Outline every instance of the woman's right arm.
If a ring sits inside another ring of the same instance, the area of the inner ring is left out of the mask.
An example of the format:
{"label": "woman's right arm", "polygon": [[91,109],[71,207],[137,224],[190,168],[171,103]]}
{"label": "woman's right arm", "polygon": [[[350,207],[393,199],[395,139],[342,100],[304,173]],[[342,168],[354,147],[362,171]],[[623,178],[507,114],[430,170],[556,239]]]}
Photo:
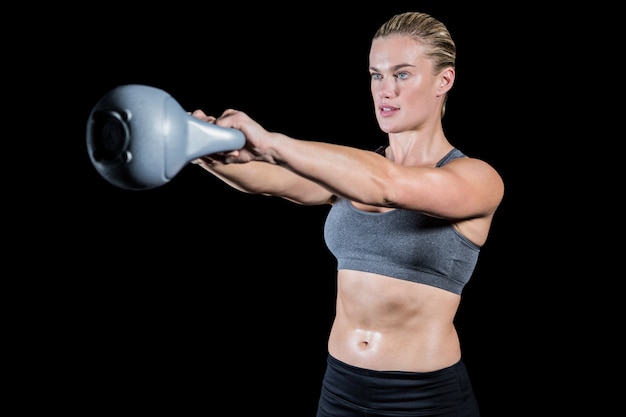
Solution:
{"label": "woman's right arm", "polygon": [[280,197],[302,205],[312,205],[331,204],[334,198],[331,192],[314,182],[300,176],[278,165],[257,161],[233,164],[226,164],[221,161],[221,155],[206,155],[191,162],[201,167],[235,189],[247,193]]}

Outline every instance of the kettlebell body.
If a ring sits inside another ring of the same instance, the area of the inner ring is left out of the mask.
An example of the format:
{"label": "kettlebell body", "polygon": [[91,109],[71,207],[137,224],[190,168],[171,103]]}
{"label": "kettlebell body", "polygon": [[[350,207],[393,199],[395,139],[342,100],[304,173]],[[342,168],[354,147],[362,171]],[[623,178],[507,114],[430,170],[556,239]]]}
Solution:
{"label": "kettlebell body", "polygon": [[91,162],[102,177],[117,187],[132,190],[140,190],[154,188],[165,184],[178,174],[187,163],[203,155],[239,149],[245,145],[245,137],[240,130],[218,126],[193,117],[168,93],[158,88],[136,84],[130,84],[117,87],[102,97],[92,109],[87,124],[87,148]]}

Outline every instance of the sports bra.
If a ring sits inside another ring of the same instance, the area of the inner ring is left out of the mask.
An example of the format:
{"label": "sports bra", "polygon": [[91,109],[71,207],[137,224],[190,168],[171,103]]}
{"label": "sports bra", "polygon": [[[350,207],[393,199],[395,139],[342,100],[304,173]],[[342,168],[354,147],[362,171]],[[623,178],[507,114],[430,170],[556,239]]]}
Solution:
{"label": "sports bra", "polygon": [[[448,220],[434,217],[415,211],[403,209],[396,209],[384,212],[370,212],[357,209],[348,199],[338,197],[329,211],[324,226],[324,239],[328,248],[337,260],[337,269],[348,269],[374,273],[441,288],[459,295],[473,274],[478,258],[480,248],[454,229]],[[440,167],[454,159],[466,156],[460,151],[454,148],[435,166]]]}

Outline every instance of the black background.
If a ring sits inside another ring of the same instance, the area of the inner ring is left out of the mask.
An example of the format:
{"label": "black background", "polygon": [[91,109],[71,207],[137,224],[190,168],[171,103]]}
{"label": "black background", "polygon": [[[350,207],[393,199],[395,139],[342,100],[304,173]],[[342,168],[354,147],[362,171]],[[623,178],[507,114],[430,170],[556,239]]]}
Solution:
{"label": "black background", "polygon": [[[524,381],[546,370],[542,361],[561,353],[555,342],[565,330],[553,325],[566,314],[557,308],[551,316],[536,312],[553,301],[555,247],[549,234],[538,235],[544,221],[532,216],[536,194],[558,199],[559,173],[539,179],[520,168],[541,164],[528,158],[529,149],[561,129],[539,83],[548,76],[537,63],[548,55],[549,44],[537,42],[534,30],[541,25],[543,8],[523,2],[501,6],[419,1],[340,8],[336,5],[171,4],[141,9],[107,3],[87,11],[73,10],[75,18],[53,20],[45,44],[52,56],[46,59],[46,90],[37,107],[58,119],[48,123],[44,157],[23,176],[21,193],[37,194],[38,207],[11,249],[35,255],[20,263],[22,271],[50,278],[28,282],[36,309],[24,308],[34,320],[38,343],[32,349],[43,386],[59,388],[62,393],[47,399],[51,408],[82,411],[162,413],[174,415],[200,414],[314,416],[326,355],[326,340],[334,309],[335,262],[323,244],[322,229],[327,207],[301,207],[279,199],[241,194],[190,164],[165,186],[136,192],[113,187],[96,172],[86,152],[85,130],[90,111],[103,95],[121,84],[145,84],[168,91],[186,110],[201,109],[214,116],[231,107],[245,111],[267,128],[303,139],[319,140],[372,149],[385,141],[376,124],[369,93],[368,54],[372,33],[393,14],[408,10],[428,11],[447,25],[457,44],[457,80],[449,98],[443,125],[451,142],[467,154],[489,161],[503,176],[507,191],[471,282],[466,286],[457,319],[464,355],[484,417],[512,415],[511,408],[533,410],[548,397],[555,405],[554,376],[543,375],[529,387]],[[531,251],[524,242],[535,241]]]}

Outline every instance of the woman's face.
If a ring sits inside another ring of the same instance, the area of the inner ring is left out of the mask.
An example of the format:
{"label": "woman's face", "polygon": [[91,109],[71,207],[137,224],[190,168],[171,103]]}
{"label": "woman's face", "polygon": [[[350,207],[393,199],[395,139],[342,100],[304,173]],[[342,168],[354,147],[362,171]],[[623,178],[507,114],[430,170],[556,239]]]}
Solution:
{"label": "woman's face", "polygon": [[369,58],[371,81],[371,90],[376,117],[380,127],[385,133],[396,133],[404,131],[417,129],[423,124],[431,120],[440,120],[440,110],[442,102],[439,77],[433,74],[432,64],[426,55],[424,46],[418,41],[402,35],[392,35],[373,40],[370,50]]}

